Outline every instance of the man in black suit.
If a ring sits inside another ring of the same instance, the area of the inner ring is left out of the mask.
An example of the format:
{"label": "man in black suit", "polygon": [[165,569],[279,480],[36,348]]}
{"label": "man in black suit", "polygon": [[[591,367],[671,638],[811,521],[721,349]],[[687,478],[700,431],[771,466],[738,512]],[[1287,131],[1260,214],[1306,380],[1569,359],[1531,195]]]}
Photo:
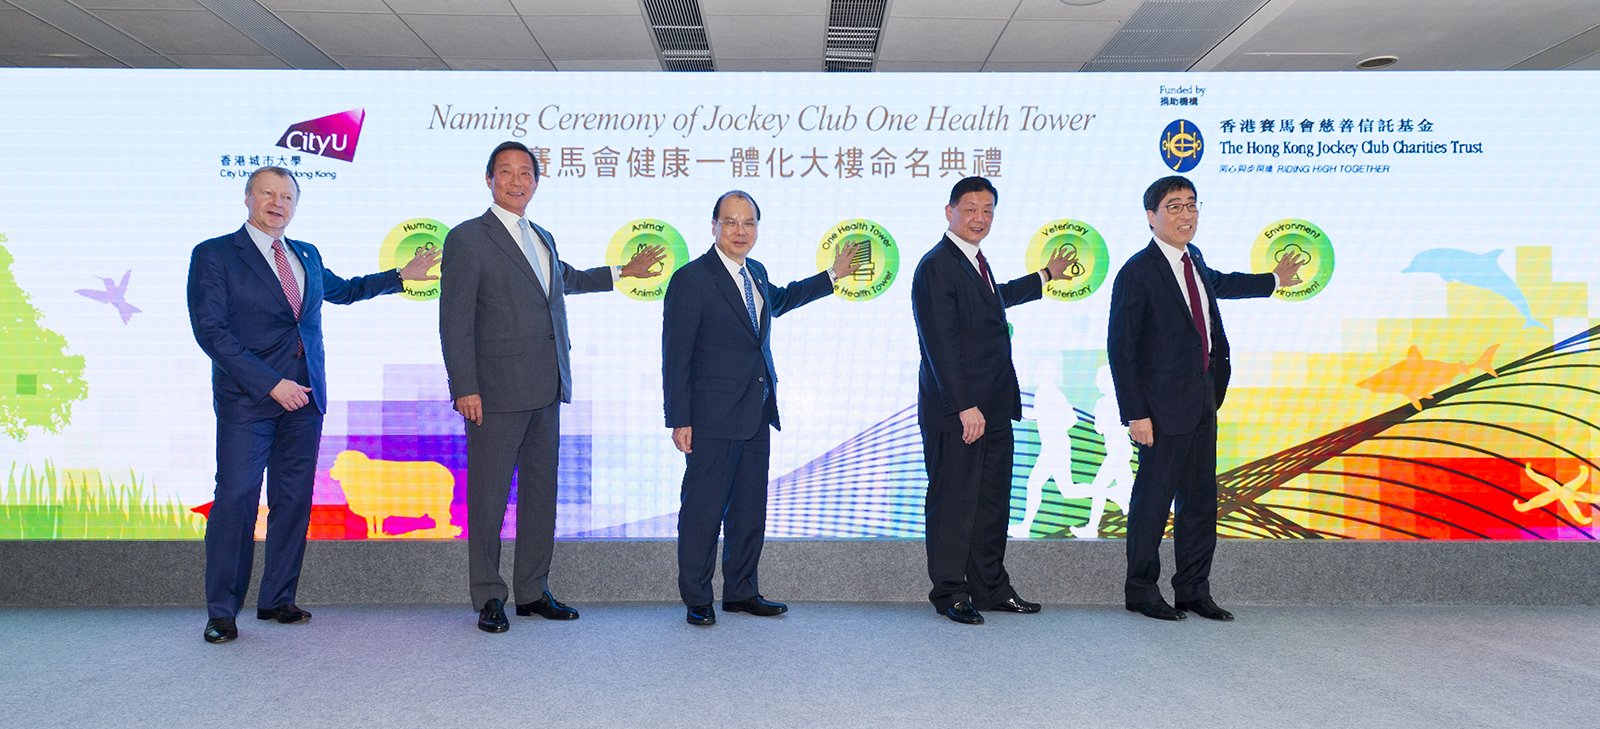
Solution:
{"label": "man in black suit", "polygon": [[[1113,284],[1107,350],[1122,420],[1140,451],[1128,516],[1125,608],[1155,619],[1183,620],[1186,610],[1214,620],[1233,620],[1233,615],[1217,605],[1210,595],[1209,575],[1216,541],[1216,413],[1225,396],[1230,371],[1229,346],[1216,300],[1268,296],[1280,285],[1293,284],[1302,262],[1286,255],[1270,274],[1220,273],[1207,266],[1198,248],[1192,245],[1200,207],[1193,183],[1178,175],[1156,180],[1143,195],[1153,239],[1123,265]],[[1165,602],[1158,585],[1160,570],[1158,549],[1171,506],[1173,512],[1176,566],[1172,581],[1177,609]]]}
{"label": "man in black suit", "polygon": [[983,624],[981,609],[1034,614],[1041,606],[1018,597],[1003,566],[1012,477],[1014,441],[1011,421],[1021,418],[1020,390],[1013,362],[1005,308],[1041,298],[1044,283],[1061,276],[1072,260],[1057,249],[1044,269],[998,285],[979,246],[989,232],[998,195],[989,179],[969,176],[953,186],[945,212],[949,227],[944,236],[919,262],[912,282],[912,300],[921,353],[917,412],[929,478],[926,506],[926,544],[932,589],[928,596],[937,611],[959,624]]}
{"label": "man in black suit", "polygon": [[[665,255],[659,247],[641,248],[622,268],[576,269],[560,259],[554,236],[525,216],[540,179],[539,164],[526,145],[505,141],[491,153],[484,178],[494,203],[484,214],[456,225],[445,238],[439,311],[442,351],[454,407],[466,420],[469,583],[480,630],[498,634],[509,629],[503,603],[514,592],[517,615],[559,620],[579,619],[579,612],[555,599],[548,588],[556,515],[560,406],[572,399],[566,295],[611,290],[617,277],[654,277],[649,269]],[[499,571],[502,527],[514,471],[518,477],[517,536],[512,589],[508,591]]]}
{"label": "man in black suit", "polygon": [[675,445],[686,457],[678,525],[679,587],[690,625],[714,625],[712,582],[719,531],[724,531],[723,566],[723,610],[771,617],[787,611],[787,605],[765,599],[758,590],[757,568],[764,537],[771,429],[780,428],[774,363],[770,347],[771,319],[829,294],[834,280],[854,272],[855,243],[840,248],[830,269],[780,288],[770,283],[764,266],[747,256],[756,242],[760,211],[750,194],[736,190],[723,194],[713,206],[712,227],[715,243],[710,251],[676,271],[665,295],[663,317],[663,378],[665,421]]}

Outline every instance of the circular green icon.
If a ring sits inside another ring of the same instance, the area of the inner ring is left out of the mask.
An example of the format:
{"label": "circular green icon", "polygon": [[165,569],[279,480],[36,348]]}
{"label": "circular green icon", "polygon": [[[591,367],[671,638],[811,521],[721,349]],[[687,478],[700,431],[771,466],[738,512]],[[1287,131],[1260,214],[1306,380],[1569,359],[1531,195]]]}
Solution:
{"label": "circular green icon", "polygon": [[[439,221],[427,218],[414,218],[402,222],[391,229],[384,239],[379,259],[380,270],[399,268],[412,260],[418,254],[430,251],[442,251],[450,227]],[[426,281],[403,281],[401,296],[406,299],[416,301],[436,300],[440,294],[440,280]],[[440,268],[437,264],[428,272],[436,276],[440,275]]]}
{"label": "circular green icon", "polygon": [[1322,292],[1329,285],[1335,266],[1334,252],[1330,239],[1319,226],[1306,220],[1290,218],[1276,221],[1266,226],[1258,236],[1252,248],[1251,257],[1253,271],[1270,272],[1284,258],[1291,258],[1302,264],[1293,281],[1274,290],[1273,297],[1288,301],[1301,301],[1309,299]]}
{"label": "circular green icon", "polygon": [[672,226],[660,219],[636,219],[623,225],[612,237],[605,254],[606,265],[623,266],[640,250],[654,246],[664,249],[665,257],[653,267],[648,278],[623,278],[618,280],[617,289],[630,298],[640,301],[661,301],[664,297],[672,274],[689,261],[689,253],[684,237]]}
{"label": "circular green icon", "polygon": [[865,301],[875,298],[888,290],[897,278],[900,261],[898,246],[888,231],[873,221],[865,219],[850,219],[838,223],[825,234],[817,249],[816,262],[819,269],[831,269],[840,248],[853,244],[857,246],[850,259],[856,267],[855,271],[836,280],[833,289],[834,295],[849,301]]}
{"label": "circular green icon", "polygon": [[1059,252],[1070,261],[1061,278],[1053,279],[1045,285],[1044,297],[1060,301],[1077,301],[1089,297],[1103,284],[1109,269],[1109,255],[1107,246],[1102,235],[1088,223],[1073,219],[1059,219],[1042,226],[1030,239],[1024,260],[1030,271],[1043,269],[1051,257]]}

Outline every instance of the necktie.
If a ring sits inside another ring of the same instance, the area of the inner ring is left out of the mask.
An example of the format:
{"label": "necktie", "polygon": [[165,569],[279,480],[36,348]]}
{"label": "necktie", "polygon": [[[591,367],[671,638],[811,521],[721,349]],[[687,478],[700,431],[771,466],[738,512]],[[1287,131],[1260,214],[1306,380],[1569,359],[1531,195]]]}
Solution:
{"label": "necktie", "polygon": [[289,264],[282,242],[278,239],[274,239],[272,243],[276,272],[284,293],[291,307],[296,320],[300,318],[302,306],[302,297],[292,269]]}
{"label": "necktie", "polygon": [[533,239],[531,222],[524,218],[518,218],[518,225],[521,236],[521,244],[523,252],[534,270],[538,281],[540,285],[548,295],[549,287],[546,274],[534,247],[536,245]]}
{"label": "necktie", "polygon": [[[757,332],[758,336],[760,331],[758,314],[755,303],[751,278],[744,266],[738,270],[743,283],[743,292],[748,315],[751,321],[753,329]],[[770,383],[763,382],[763,399],[764,401],[770,396]]]}
{"label": "necktie", "polygon": [[1209,353],[1210,349],[1205,321],[1198,291],[1198,287],[1190,255],[1186,251],[1182,257],[1186,282],[1191,316],[1202,345],[1201,349],[1202,365],[1203,370],[1209,368]]}
{"label": "necktie", "polygon": [[759,319],[754,299],[752,283],[751,279],[745,267],[741,267],[739,271],[743,284],[743,292],[748,315],[752,324],[753,329],[759,333]]}
{"label": "necktie", "polygon": [[994,291],[993,284],[992,274],[985,258],[980,250],[976,257],[982,277],[986,286],[991,292]]}

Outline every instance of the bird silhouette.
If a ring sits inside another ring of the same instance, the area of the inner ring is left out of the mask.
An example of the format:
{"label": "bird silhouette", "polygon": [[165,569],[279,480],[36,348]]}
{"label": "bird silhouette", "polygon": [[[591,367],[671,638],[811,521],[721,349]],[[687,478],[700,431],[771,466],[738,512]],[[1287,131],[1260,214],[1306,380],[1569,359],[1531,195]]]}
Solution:
{"label": "bird silhouette", "polygon": [[106,277],[99,277],[103,283],[105,288],[101,291],[90,289],[77,289],[76,293],[96,301],[106,303],[116,308],[124,324],[129,322],[133,314],[142,310],[128,303],[125,298],[127,288],[131,274],[131,270],[124,273],[120,283]]}

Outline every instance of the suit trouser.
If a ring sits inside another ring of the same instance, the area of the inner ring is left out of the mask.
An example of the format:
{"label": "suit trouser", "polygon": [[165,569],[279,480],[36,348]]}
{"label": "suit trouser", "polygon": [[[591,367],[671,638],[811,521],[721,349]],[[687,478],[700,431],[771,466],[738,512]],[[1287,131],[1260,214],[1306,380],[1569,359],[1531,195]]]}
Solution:
{"label": "suit trouser", "polygon": [[1004,564],[1013,470],[1014,435],[1009,419],[1004,428],[987,432],[973,444],[963,444],[960,431],[922,431],[929,484],[925,508],[926,542],[929,575],[933,586],[928,598],[939,611],[968,598],[979,608],[1016,596]]}
{"label": "suit trouser", "polygon": [[1126,601],[1135,603],[1155,601],[1161,597],[1158,583],[1160,574],[1159,546],[1167,523],[1169,504],[1172,508],[1176,568],[1172,580],[1175,601],[1197,600],[1210,596],[1209,578],[1216,541],[1217,501],[1216,461],[1216,409],[1208,406],[1195,430],[1182,435],[1158,434],[1152,446],[1139,446],[1139,467],[1134,480],[1128,515]]}
{"label": "suit trouser", "polygon": [[[285,411],[275,417],[232,420],[222,407],[218,407],[216,490],[206,526],[205,592],[209,617],[235,617],[242,606],[251,579],[255,532],[263,474],[265,470],[269,510],[264,565],[257,607],[267,609],[294,603],[304,554],[324,414],[312,402],[294,412]],[[308,381],[303,359],[297,371],[288,378],[298,382]]]}
{"label": "suit trouser", "polygon": [[691,453],[686,454],[686,469],[682,485],[678,525],[679,592],[686,606],[709,605],[713,599],[712,585],[719,528],[724,532],[723,561],[723,601],[739,601],[758,596],[758,564],[764,542],[767,505],[767,485],[771,436],[771,428],[763,424],[752,439],[739,440],[693,437]]}
{"label": "suit trouser", "polygon": [[501,535],[514,470],[517,478],[516,535],[512,584],[517,604],[539,600],[547,588],[554,538],[557,497],[557,473],[560,432],[560,401],[546,407],[530,411],[484,412],[482,426],[466,423],[468,460],[468,543],[470,592],[474,608],[480,610],[489,599],[508,600],[508,589],[500,574]]}

